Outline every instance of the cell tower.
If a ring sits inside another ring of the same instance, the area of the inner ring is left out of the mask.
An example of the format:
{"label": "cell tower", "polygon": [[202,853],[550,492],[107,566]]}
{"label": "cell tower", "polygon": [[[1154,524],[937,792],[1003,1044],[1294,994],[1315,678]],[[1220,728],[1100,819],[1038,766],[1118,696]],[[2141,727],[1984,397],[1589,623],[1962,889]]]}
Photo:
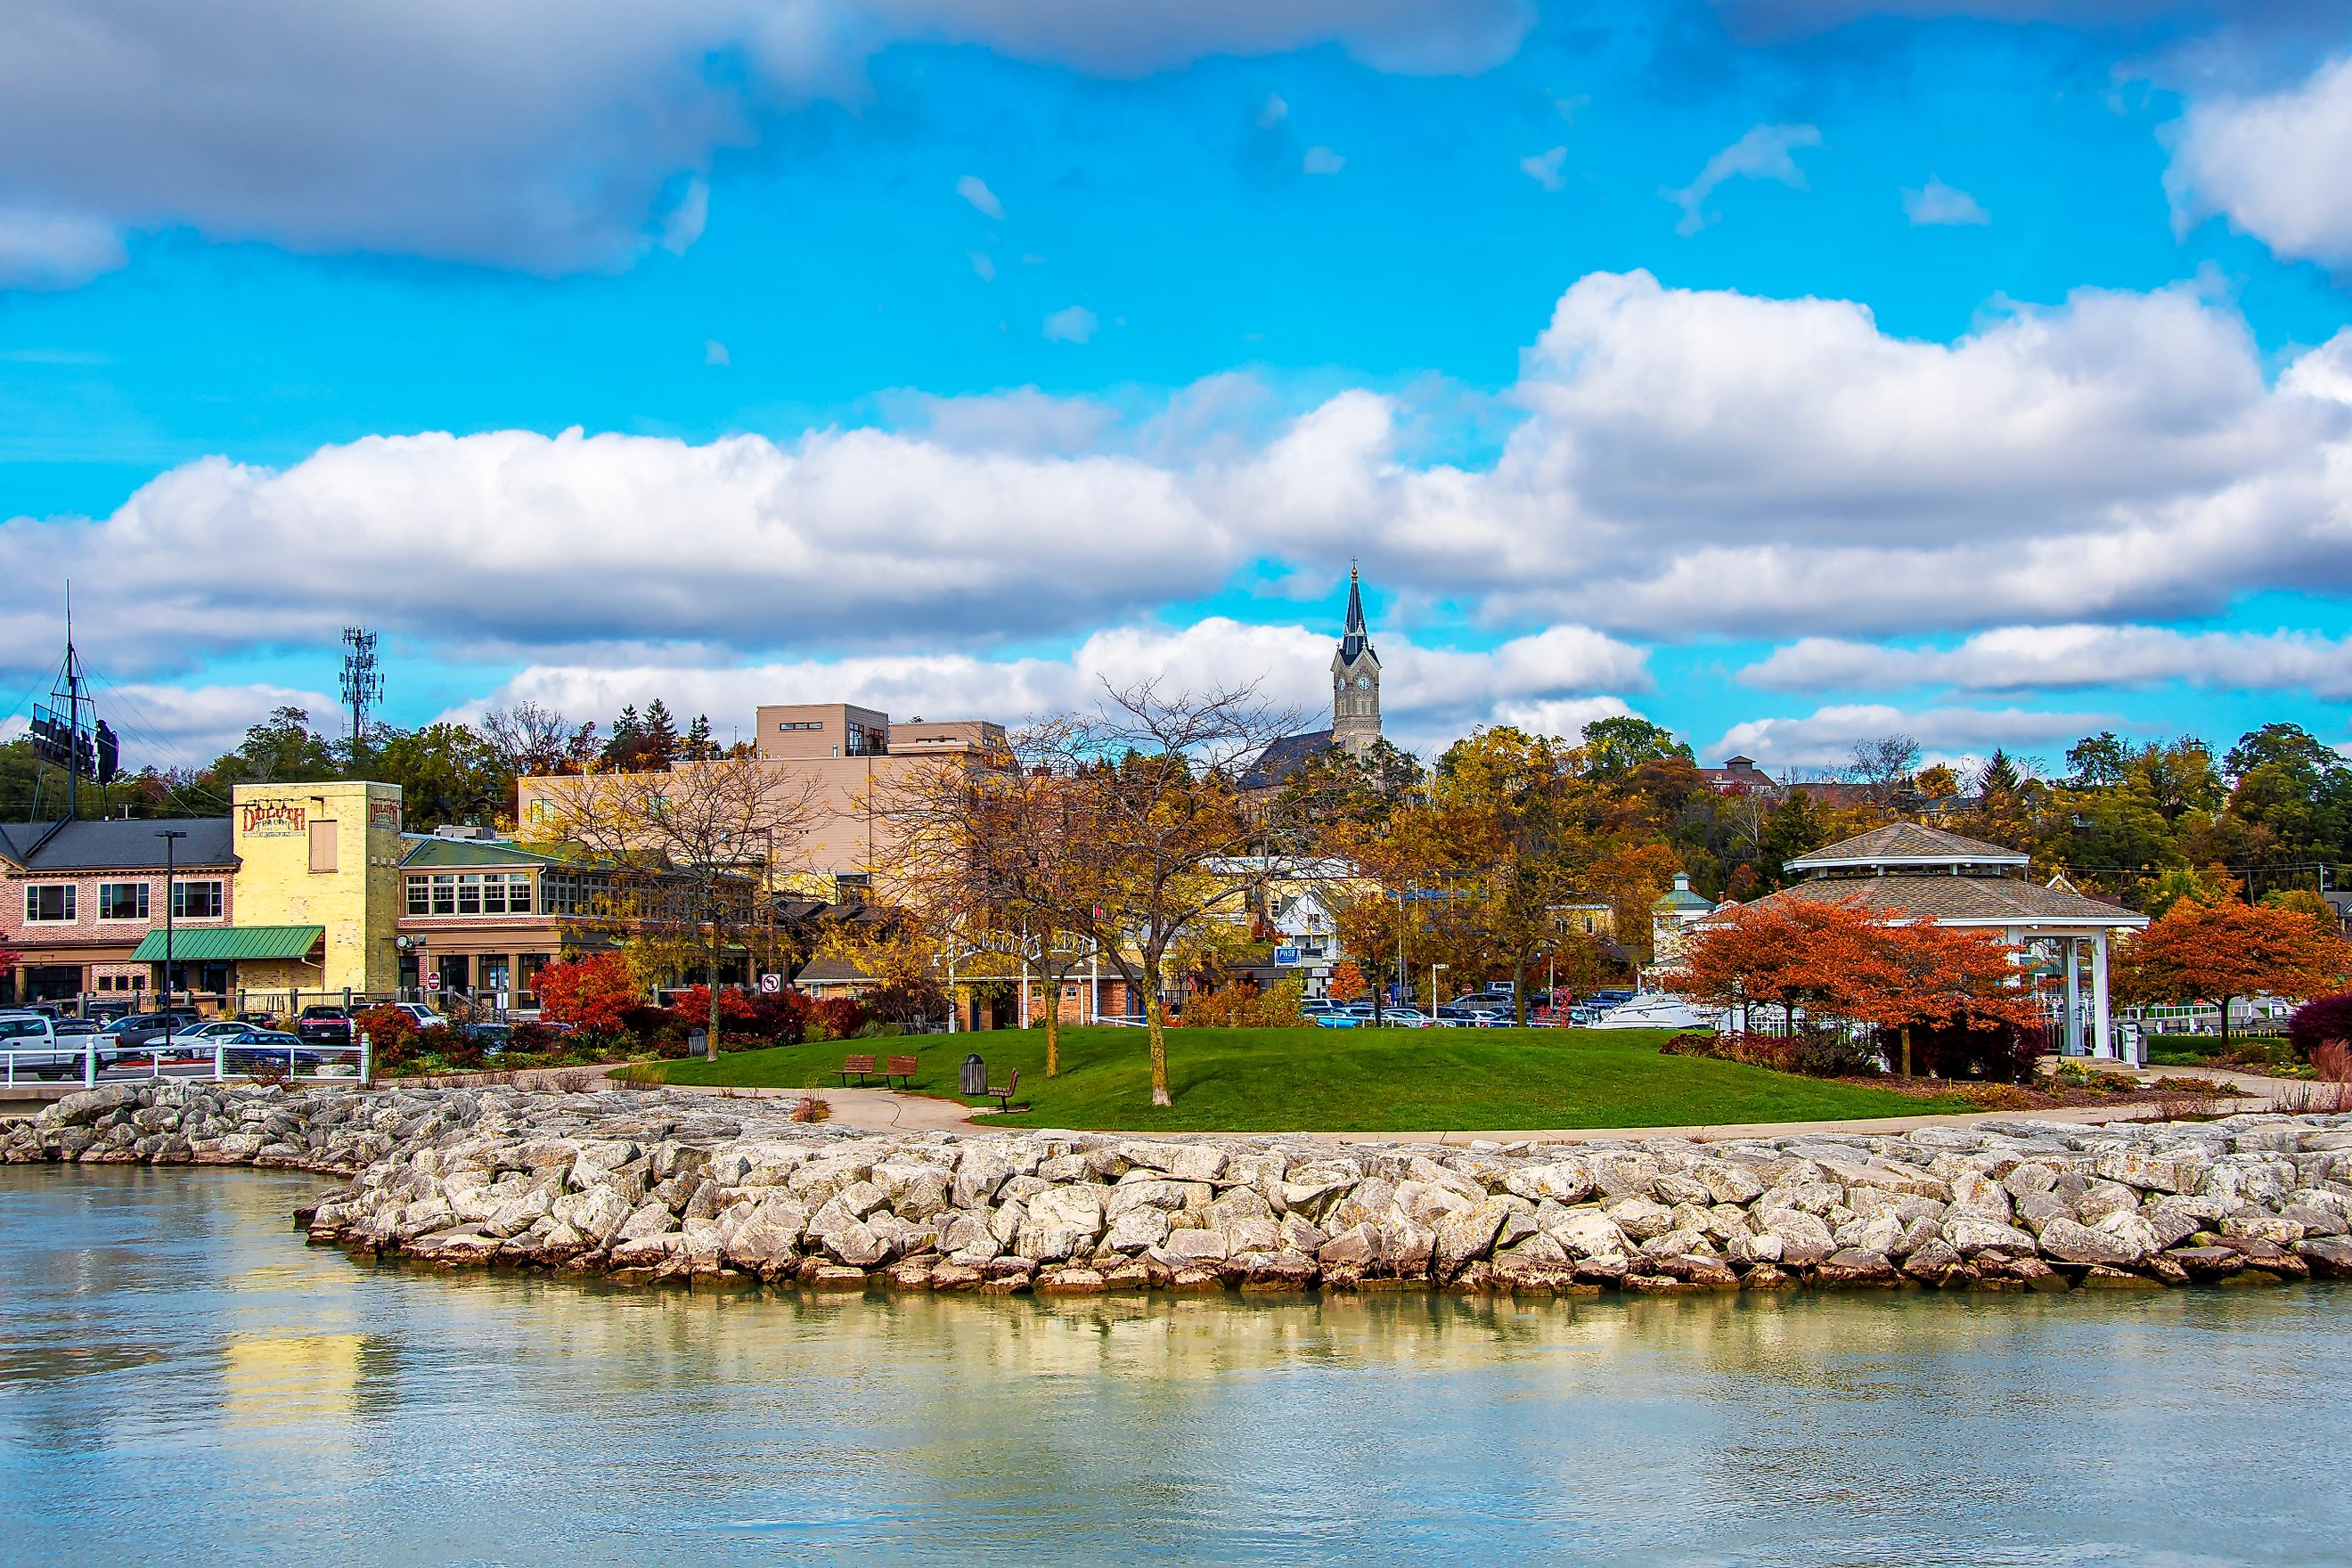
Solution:
{"label": "cell tower", "polygon": [[376,634],[359,626],[346,627],[341,635],[345,651],[341,679],[341,696],[351,710],[352,746],[355,757],[364,742],[366,712],[383,699],[383,680],[375,665]]}

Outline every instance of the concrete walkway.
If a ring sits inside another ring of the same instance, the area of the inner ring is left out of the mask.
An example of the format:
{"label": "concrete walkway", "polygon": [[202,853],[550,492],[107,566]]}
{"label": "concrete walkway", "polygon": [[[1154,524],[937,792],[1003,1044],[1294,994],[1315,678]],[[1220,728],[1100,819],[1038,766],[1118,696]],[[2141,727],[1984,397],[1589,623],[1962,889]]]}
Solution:
{"label": "concrete walkway", "polygon": [[[1465,1145],[1473,1143],[1631,1142],[1662,1137],[1697,1142],[1773,1138],[1821,1132],[1892,1135],[1924,1127],[1966,1127],[1990,1121],[2033,1120],[2088,1125],[2140,1120],[2147,1114],[2146,1103],[2017,1111],[1990,1111],[1871,1119],[1647,1127],[1504,1130],[1301,1131],[1281,1134],[1362,1145]],[[814,1091],[829,1107],[828,1121],[875,1132],[930,1131],[986,1131],[996,1118],[987,1111],[973,1112],[956,1101],[884,1089],[821,1088]],[[790,1089],[729,1089],[673,1086],[680,1090],[736,1098],[796,1098],[808,1091]],[[1215,1132],[1100,1130],[1135,1138],[1190,1138]],[[2230,1110],[2262,1110],[2268,1101],[2253,1098],[2223,1104]],[[1233,1136],[1271,1136],[1275,1134],[1241,1132]]]}

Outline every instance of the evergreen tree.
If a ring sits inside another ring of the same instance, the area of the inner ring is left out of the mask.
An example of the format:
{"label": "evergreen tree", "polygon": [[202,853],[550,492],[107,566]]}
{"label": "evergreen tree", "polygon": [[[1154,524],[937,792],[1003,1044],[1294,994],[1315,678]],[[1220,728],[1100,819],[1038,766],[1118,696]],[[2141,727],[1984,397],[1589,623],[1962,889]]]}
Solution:
{"label": "evergreen tree", "polygon": [[615,718],[611,737],[604,748],[604,759],[609,764],[625,769],[634,766],[642,730],[642,721],[634,704],[630,704]]}
{"label": "evergreen tree", "polygon": [[698,714],[687,732],[684,753],[691,761],[707,761],[715,759],[719,754],[719,749],[713,743],[708,714]]}
{"label": "evergreen tree", "polygon": [[644,719],[637,748],[639,766],[650,770],[667,766],[678,757],[680,741],[672,715],[662,700],[656,698],[648,707]]}

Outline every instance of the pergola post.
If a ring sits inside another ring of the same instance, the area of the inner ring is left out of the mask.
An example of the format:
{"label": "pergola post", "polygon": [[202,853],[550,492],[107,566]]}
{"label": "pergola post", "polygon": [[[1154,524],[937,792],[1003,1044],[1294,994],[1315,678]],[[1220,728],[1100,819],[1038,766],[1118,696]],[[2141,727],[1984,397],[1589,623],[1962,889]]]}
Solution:
{"label": "pergola post", "polygon": [[2101,1058],[2114,1055],[2108,994],[2108,933],[2101,929],[2093,939],[2092,997],[2095,1052]]}
{"label": "pergola post", "polygon": [[2084,1054],[2084,1045],[2083,1035],[2080,988],[2080,938],[2070,935],[2063,939],[2065,990],[2065,1054],[2078,1056]]}

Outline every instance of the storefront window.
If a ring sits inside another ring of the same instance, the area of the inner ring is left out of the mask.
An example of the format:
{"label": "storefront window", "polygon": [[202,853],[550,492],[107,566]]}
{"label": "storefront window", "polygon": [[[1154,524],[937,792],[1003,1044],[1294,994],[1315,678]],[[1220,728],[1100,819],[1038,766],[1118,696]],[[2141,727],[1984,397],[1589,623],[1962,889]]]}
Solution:
{"label": "storefront window", "polygon": [[216,879],[175,882],[173,889],[172,906],[174,918],[184,920],[220,919],[224,907],[224,883]]}

